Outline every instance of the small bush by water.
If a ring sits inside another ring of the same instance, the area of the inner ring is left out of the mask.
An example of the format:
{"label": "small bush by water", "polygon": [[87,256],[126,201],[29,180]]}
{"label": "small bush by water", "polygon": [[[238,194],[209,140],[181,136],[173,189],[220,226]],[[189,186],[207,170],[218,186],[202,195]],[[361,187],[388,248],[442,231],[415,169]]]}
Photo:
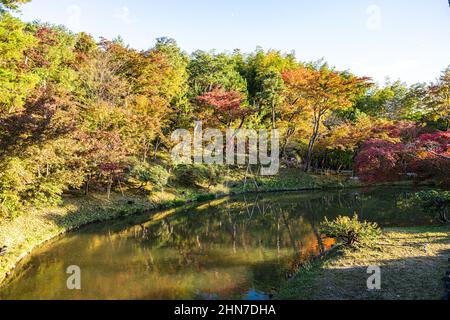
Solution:
{"label": "small bush by water", "polygon": [[381,236],[381,230],[376,223],[366,222],[360,222],[357,213],[352,218],[345,216],[340,216],[330,222],[325,216],[325,221],[321,225],[321,232],[327,236],[332,237],[344,242],[347,246],[364,245],[372,243]]}

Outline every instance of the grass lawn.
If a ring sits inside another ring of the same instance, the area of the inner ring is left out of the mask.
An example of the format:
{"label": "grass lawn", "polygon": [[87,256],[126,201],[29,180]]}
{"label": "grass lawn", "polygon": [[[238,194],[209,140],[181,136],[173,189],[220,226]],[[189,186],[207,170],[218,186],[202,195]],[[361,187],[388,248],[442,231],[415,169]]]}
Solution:
{"label": "grass lawn", "polygon": [[[363,248],[357,249],[343,248],[320,260],[314,262],[306,269],[302,269],[298,275],[284,285],[277,296],[278,299],[332,300],[344,300],[357,299],[361,300],[376,299],[406,300],[417,299],[442,299],[445,294],[445,289],[443,279],[445,271],[449,269],[450,245],[450,226],[433,227],[401,228],[383,230],[383,235],[374,248]],[[367,271],[368,266],[379,266],[381,270],[381,290],[371,291],[367,289],[367,280],[370,275]]]}

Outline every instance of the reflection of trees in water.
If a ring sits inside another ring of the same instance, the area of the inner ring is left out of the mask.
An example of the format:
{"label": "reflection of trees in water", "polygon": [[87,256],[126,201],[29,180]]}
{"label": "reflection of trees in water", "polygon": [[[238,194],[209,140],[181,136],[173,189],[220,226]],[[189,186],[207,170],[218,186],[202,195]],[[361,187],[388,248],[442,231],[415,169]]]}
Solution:
{"label": "reflection of trees in water", "polygon": [[265,250],[274,249],[277,253],[277,258],[281,258],[281,251],[289,250],[291,257],[302,257],[307,252],[322,253],[326,248],[318,229],[325,216],[333,218],[339,215],[350,215],[356,212],[364,219],[375,221],[390,219],[392,221],[405,219],[399,216],[399,211],[396,205],[398,199],[405,196],[408,192],[387,192],[383,190],[379,191],[375,189],[366,194],[361,190],[338,192],[327,192],[311,194],[288,194],[245,196],[237,199],[230,199],[216,207],[213,202],[210,206],[203,205],[201,210],[192,210],[184,214],[168,217],[156,224],[147,227],[146,234],[141,240],[142,245],[152,248],[176,248],[181,258],[180,266],[192,264],[203,259],[204,255],[214,248],[228,248],[235,254],[239,251],[257,250],[264,256]]}
{"label": "reflection of trees in water", "polygon": [[[230,249],[232,254],[245,254],[251,251],[253,256],[258,255],[260,260],[275,259],[279,264],[287,255],[291,259],[297,259],[301,257],[302,253],[316,247],[318,232],[314,233],[310,223],[303,218],[304,213],[291,205],[282,206],[258,197],[254,197],[249,199],[245,198],[241,201],[229,200],[218,208],[213,206],[200,212],[194,211],[180,216],[168,217],[159,222],[133,234],[134,239],[142,246],[152,249],[160,249],[169,248],[177,250],[179,258],[177,262],[179,268],[201,266],[205,263],[205,256],[216,250]],[[257,261],[248,261],[248,263],[257,263]],[[232,255],[227,258],[233,259]]]}
{"label": "reflection of trees in water", "polygon": [[250,279],[257,283],[262,283],[262,279],[271,278],[267,272],[277,278],[293,265],[325,250],[333,243],[322,239],[318,228],[325,216],[332,218],[343,214],[364,213],[367,219],[374,217],[385,219],[393,215],[398,215],[395,203],[399,197],[404,197],[403,193],[378,192],[373,191],[368,194],[358,191],[337,192],[333,192],[294,194],[254,195],[225,200],[218,205],[213,201],[193,210],[167,217],[155,223],[144,225],[138,230],[134,229],[133,240],[138,243],[137,247],[150,253],[157,249],[164,250],[164,261],[148,254],[147,268],[152,271],[176,273],[188,269],[201,273],[218,268],[233,268],[239,265],[248,269]]}
{"label": "reflection of trees in water", "polygon": [[[405,191],[381,189],[365,193],[359,190],[347,191],[254,195],[214,201],[189,210],[176,210],[155,214],[161,220],[153,219],[150,215],[139,217],[131,217],[104,225],[88,227],[70,237],[65,238],[52,248],[48,264],[39,263],[35,265],[48,266],[45,275],[61,273],[54,261],[64,261],[75,252],[87,263],[82,265],[89,283],[96,283],[106,296],[110,296],[110,290],[121,288],[117,295],[158,298],[171,298],[190,297],[195,289],[219,294],[224,297],[253,288],[265,292],[277,284],[290,268],[295,268],[297,262],[321,252],[333,244],[327,239],[322,239],[318,229],[325,216],[331,218],[344,214],[351,215],[357,209],[367,220],[415,224],[422,215],[414,208],[409,211],[399,211],[396,204],[401,199],[408,196]],[[25,289],[38,290],[24,282],[22,286],[17,286],[17,293]],[[46,281],[36,274],[34,278],[40,285]],[[88,266],[93,266],[96,272],[89,273]],[[53,284],[51,288],[57,290]]]}
{"label": "reflection of trees in water", "polygon": [[[373,221],[387,220],[394,221],[405,221],[405,217],[400,214],[396,204],[398,200],[407,196],[408,192],[403,191],[389,192],[384,189],[365,193],[359,190],[340,192],[326,192],[246,196],[227,200],[218,205],[214,201],[197,209],[167,217],[151,224],[142,224],[138,227],[133,227],[132,238],[141,246],[150,249],[167,248],[176,249],[178,253],[178,267],[182,267],[196,264],[200,266],[204,256],[212,250],[229,249],[235,254],[252,250],[261,254],[263,260],[265,252],[274,249],[279,260],[288,250],[291,257],[300,257],[308,251],[322,253],[326,247],[318,229],[325,216],[333,219],[336,215],[359,213],[361,218]],[[120,234],[125,238],[130,237],[130,232],[125,229],[123,232],[113,233],[114,237]],[[408,214],[407,218],[413,223],[412,215]]]}

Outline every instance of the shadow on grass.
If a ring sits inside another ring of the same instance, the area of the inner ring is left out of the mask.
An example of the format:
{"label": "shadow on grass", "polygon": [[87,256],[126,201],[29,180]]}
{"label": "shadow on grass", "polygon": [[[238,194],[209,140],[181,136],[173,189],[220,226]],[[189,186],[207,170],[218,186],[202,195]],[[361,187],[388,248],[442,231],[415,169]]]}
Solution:
{"label": "shadow on grass", "polygon": [[[329,260],[317,261],[310,270],[303,270],[292,280],[283,286],[278,296],[279,299],[322,300],[430,300],[443,299],[445,295],[445,289],[443,278],[448,267],[448,259],[450,255],[450,249],[435,251],[433,255],[417,256],[395,259],[377,259],[375,253],[371,261],[364,261],[365,265],[349,266],[337,264],[329,264]],[[368,278],[374,273],[368,273],[367,268],[371,266],[379,266],[381,270],[381,290],[369,290],[367,284]],[[338,252],[329,257],[333,261],[339,261],[343,256],[343,252]],[[345,260],[349,265],[352,261]]]}

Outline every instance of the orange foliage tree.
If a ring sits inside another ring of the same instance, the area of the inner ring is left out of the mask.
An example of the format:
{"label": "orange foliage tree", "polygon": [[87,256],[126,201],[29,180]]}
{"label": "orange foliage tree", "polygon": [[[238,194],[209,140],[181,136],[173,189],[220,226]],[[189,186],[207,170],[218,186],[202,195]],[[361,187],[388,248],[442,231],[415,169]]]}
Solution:
{"label": "orange foliage tree", "polygon": [[[345,72],[339,72],[329,68],[327,65],[323,65],[319,68],[305,67],[300,67],[291,71],[287,71],[283,73],[283,79],[286,87],[285,92],[287,102],[292,115],[293,121],[298,115],[306,113],[312,127],[305,159],[305,171],[309,171],[311,166],[312,157],[315,144],[319,136],[323,122],[329,114],[333,111],[346,109],[352,105],[355,98],[371,85],[368,78],[363,78],[357,77]],[[290,133],[295,129],[296,123],[292,121]]]}

